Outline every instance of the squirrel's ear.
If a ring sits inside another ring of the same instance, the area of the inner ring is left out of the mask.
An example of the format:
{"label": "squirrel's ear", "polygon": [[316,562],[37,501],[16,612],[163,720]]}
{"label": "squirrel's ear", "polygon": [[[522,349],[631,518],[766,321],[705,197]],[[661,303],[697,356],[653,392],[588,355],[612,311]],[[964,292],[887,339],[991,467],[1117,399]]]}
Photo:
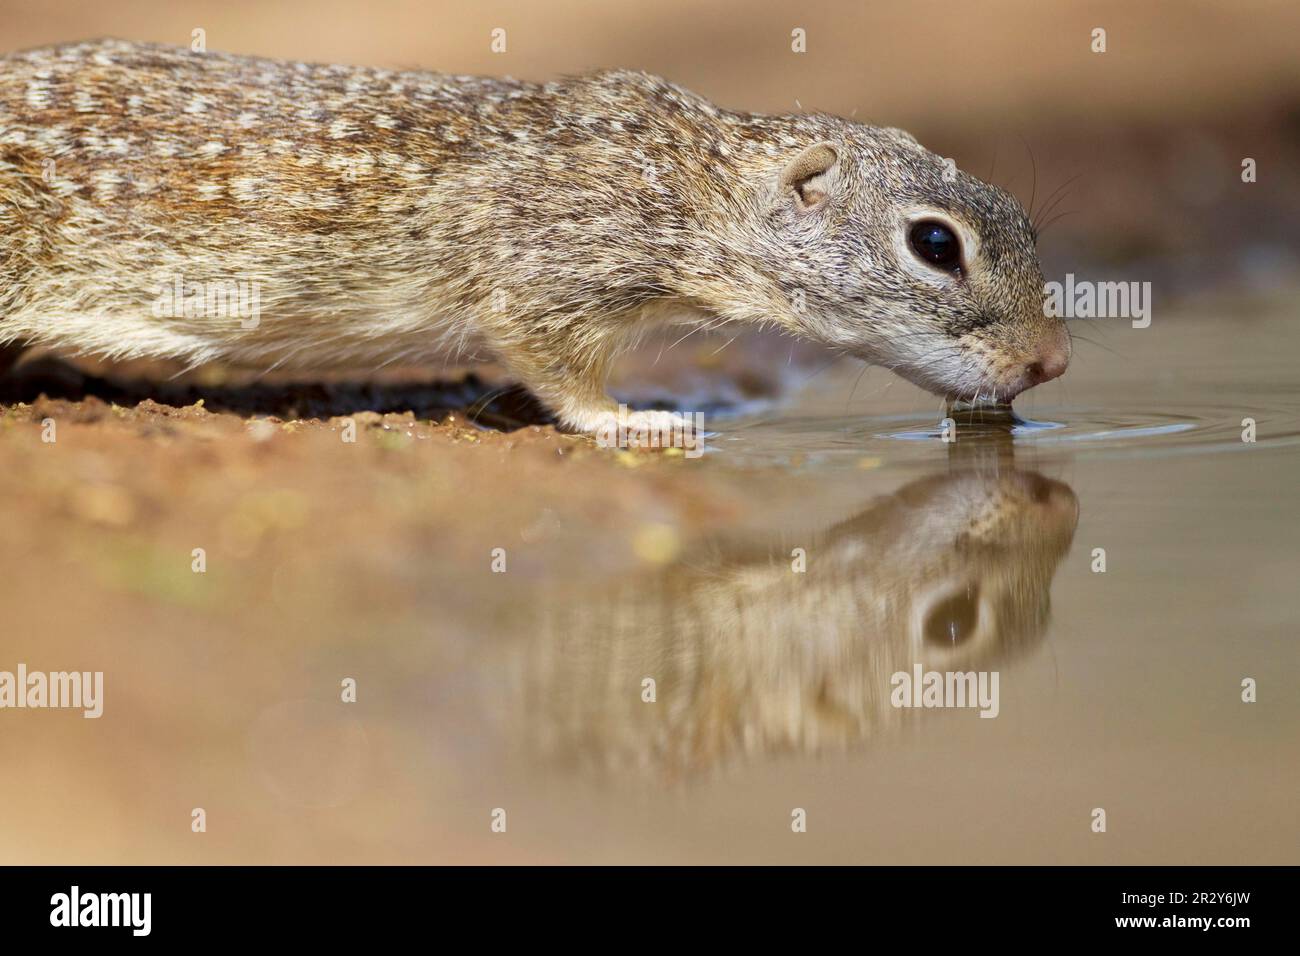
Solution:
{"label": "squirrel's ear", "polygon": [[786,195],[792,190],[798,204],[801,208],[813,208],[826,200],[837,171],[838,151],[832,144],[824,142],[808,147],[791,160],[782,172],[780,186],[782,195]]}

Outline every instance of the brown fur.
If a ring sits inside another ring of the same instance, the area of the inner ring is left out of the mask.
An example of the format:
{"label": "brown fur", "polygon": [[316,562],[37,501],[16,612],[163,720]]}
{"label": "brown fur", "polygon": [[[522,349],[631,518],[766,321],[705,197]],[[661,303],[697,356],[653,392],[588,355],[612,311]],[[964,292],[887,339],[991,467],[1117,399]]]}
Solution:
{"label": "brown fur", "polygon": [[[1012,197],[961,172],[949,182],[942,161],[901,131],[868,127],[826,115],[766,116],[724,110],[659,78],[620,70],[545,84],[268,60],[117,41],[94,41],[16,53],[0,59],[0,345],[33,344],[118,358],[149,356],[271,367],[372,369],[382,365],[497,357],[573,428],[593,431],[612,411],[603,383],[612,357],[652,323],[767,324],[891,368],[927,387],[951,396],[1005,398],[1031,383],[1024,370],[1044,348],[1069,349],[1060,322],[1042,317],[1042,282],[1025,213]],[[898,244],[909,216],[943,215],[968,239],[973,261],[960,281],[935,273]],[[158,315],[158,297],[179,276],[184,283],[242,282],[259,291],[260,317],[252,328],[217,310]]]}

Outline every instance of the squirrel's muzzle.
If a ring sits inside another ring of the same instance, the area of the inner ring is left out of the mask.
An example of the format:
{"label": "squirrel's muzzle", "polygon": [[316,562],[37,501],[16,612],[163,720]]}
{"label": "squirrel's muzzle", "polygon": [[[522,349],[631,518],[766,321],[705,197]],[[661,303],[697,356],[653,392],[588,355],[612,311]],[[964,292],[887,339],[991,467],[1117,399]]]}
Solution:
{"label": "squirrel's muzzle", "polygon": [[1032,387],[1057,378],[1063,374],[1068,366],[1071,355],[1071,341],[1068,333],[1063,324],[1057,323],[1050,333],[1045,334],[1034,350],[1027,357],[1020,369],[1018,378],[1010,390],[1012,397]]}

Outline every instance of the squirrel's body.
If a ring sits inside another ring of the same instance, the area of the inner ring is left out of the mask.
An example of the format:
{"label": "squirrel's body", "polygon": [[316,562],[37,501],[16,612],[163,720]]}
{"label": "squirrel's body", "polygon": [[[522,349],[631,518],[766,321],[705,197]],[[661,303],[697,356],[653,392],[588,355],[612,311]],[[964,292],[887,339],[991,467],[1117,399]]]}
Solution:
{"label": "squirrel's body", "polygon": [[[902,133],[818,115],[771,117],[726,111],[660,79],[633,72],[611,72],[545,84],[279,61],[99,40],[0,57],[0,345],[38,345],[121,358],[147,356],[269,367],[343,367],[365,372],[387,363],[434,363],[495,357],[535,391],[570,428],[594,430],[613,407],[602,388],[609,360],[650,321],[765,322],[894,367],[923,384],[954,395],[998,390],[987,366],[957,382],[971,356],[1020,362],[1048,341],[1062,349],[1059,324],[1041,316],[1041,281],[1023,213],[1012,198],[965,175],[944,180],[942,162]],[[908,193],[917,169],[933,163],[925,172],[924,197],[964,225],[976,219],[979,252],[1002,270],[978,291],[1007,300],[1011,310],[962,309],[934,278],[879,265],[895,223],[875,214],[867,189]],[[944,340],[966,337],[943,376],[908,321],[918,312],[917,289]],[[255,290],[257,314],[217,307],[203,290],[231,283]],[[172,297],[184,288],[190,307]]]}

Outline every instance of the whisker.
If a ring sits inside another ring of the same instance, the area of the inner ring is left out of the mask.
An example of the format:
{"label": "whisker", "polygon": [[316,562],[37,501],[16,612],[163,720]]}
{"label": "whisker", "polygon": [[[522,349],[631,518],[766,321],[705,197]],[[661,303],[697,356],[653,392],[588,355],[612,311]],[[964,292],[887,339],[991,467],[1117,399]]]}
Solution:
{"label": "whisker", "polygon": [[1065,212],[1060,213],[1054,216],[1037,229],[1040,236],[1050,226],[1061,219],[1073,214],[1076,214],[1082,210],[1069,210]]}
{"label": "whisker", "polygon": [[862,369],[855,380],[849,396],[845,404],[845,413],[848,413],[853,398],[857,388],[863,377],[870,367],[868,363],[863,363]]}
{"label": "whisker", "polygon": [[1083,336],[1071,333],[1071,342],[1080,341],[1103,350],[1114,356],[1128,358],[1124,354],[1116,350],[1087,338]]}
{"label": "whisker", "polygon": [[1029,206],[1030,212],[1030,217],[1032,222],[1036,196],[1037,174],[1036,161],[1032,149],[1023,136],[1019,136],[1028,153],[1031,163],[1032,174],[1031,197]]}
{"label": "whisker", "polygon": [[1062,183],[1045,198],[1043,206],[1038,212],[1036,217],[1031,217],[1031,223],[1037,228],[1035,219],[1040,220],[1048,214],[1056,203],[1058,203],[1068,195],[1068,187],[1081,178],[1084,173],[1078,173]]}

